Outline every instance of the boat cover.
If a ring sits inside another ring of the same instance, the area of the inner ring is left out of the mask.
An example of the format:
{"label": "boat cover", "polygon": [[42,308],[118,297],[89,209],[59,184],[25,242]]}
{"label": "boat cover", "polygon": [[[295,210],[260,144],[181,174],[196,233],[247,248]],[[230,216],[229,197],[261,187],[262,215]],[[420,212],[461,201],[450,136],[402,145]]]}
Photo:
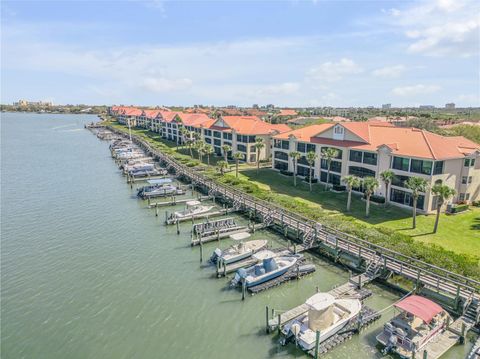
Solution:
{"label": "boat cover", "polygon": [[412,295],[396,304],[395,303],[395,307],[405,311],[423,320],[427,324],[438,314],[443,311],[442,307],[434,302],[426,298],[416,295]]}
{"label": "boat cover", "polygon": [[172,179],[168,178],[163,178],[165,179],[155,179],[147,180],[147,184],[148,183],[152,185],[159,184],[163,184],[172,183]]}

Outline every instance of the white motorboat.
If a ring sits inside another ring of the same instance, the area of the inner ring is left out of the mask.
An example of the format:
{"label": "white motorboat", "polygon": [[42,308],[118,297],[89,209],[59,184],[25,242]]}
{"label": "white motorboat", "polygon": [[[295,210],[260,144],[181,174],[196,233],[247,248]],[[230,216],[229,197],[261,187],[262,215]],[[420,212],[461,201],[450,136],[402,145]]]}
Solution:
{"label": "white motorboat", "polygon": [[214,208],[214,206],[202,205],[201,202],[197,201],[188,201],[184,210],[175,212],[174,213],[175,218],[179,219],[190,218],[194,217],[197,215],[203,214],[208,212]]}
{"label": "white motorboat", "polygon": [[315,347],[317,340],[317,330],[320,334],[319,343],[323,342],[337,333],[349,323],[354,318],[358,315],[362,307],[361,302],[357,299],[348,299],[350,298],[338,299],[328,293],[318,293],[307,299],[305,303],[308,308],[308,312],[300,316],[285,324],[282,330],[282,334],[287,338],[294,337],[297,343],[305,350],[310,350]]}
{"label": "white motorboat", "polygon": [[137,195],[143,199],[158,197],[164,197],[168,196],[181,195],[185,194],[185,190],[176,186],[172,184],[172,179],[168,178],[163,178],[165,179],[160,179],[148,180],[149,185],[143,187],[138,190]]}
{"label": "white motorboat", "polygon": [[222,262],[226,264],[234,263],[239,261],[251,257],[255,253],[266,247],[268,242],[267,240],[254,240],[250,241],[241,241],[222,251],[221,249],[217,248],[214,252],[210,260],[214,263],[220,260]]}
{"label": "white motorboat", "polygon": [[385,324],[383,330],[376,338],[379,343],[384,346],[384,353],[392,352],[396,353],[403,358],[410,358],[422,352],[422,348],[440,334],[446,326],[450,316],[441,306],[426,298],[416,295],[412,295],[395,304],[395,308],[401,312]]}
{"label": "white motorboat", "polygon": [[264,259],[261,263],[244,269],[242,268],[237,271],[234,278],[231,283],[234,287],[243,280],[247,288],[255,286],[279,277],[285,273],[297,263],[299,256],[297,255],[285,255],[283,256],[269,257]]}

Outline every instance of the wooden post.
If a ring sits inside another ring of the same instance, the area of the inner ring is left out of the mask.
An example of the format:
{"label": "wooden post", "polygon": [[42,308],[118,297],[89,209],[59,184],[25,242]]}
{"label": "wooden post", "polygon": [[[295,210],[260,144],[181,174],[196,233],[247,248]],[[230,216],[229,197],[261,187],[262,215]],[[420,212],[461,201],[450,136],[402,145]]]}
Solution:
{"label": "wooden post", "polygon": [[155,216],[158,217],[158,203],[156,203],[155,206]]}
{"label": "wooden post", "polygon": [[318,359],[319,350],[320,338],[320,331],[316,331],[316,340],[315,347],[314,358],[317,359]]}
{"label": "wooden post", "polygon": [[269,334],[269,309],[267,305],[266,308],[266,333]]}
{"label": "wooden post", "polygon": [[177,234],[178,235],[180,234],[179,225],[179,219],[177,218],[176,217],[175,222],[176,222]]}
{"label": "wooden post", "polygon": [[423,352],[423,359],[428,359],[428,353],[425,349]]}
{"label": "wooden post", "polygon": [[200,248],[200,263],[204,262],[203,261],[203,246],[201,241],[201,237],[200,240],[199,244]]}
{"label": "wooden post", "polygon": [[294,254],[297,254],[296,243],[293,244]]}
{"label": "wooden post", "polygon": [[450,320],[451,320],[450,316],[447,317],[446,326],[447,331],[448,330],[450,326]]}
{"label": "wooden post", "polygon": [[148,203],[147,201],[149,207],[151,203],[150,197],[149,195],[147,199]]}
{"label": "wooden post", "polygon": [[418,268],[417,274],[416,285],[415,292],[419,291],[420,281],[421,270],[419,269]]}
{"label": "wooden post", "polygon": [[169,223],[168,222],[168,211],[166,211],[165,214],[165,224]]}
{"label": "wooden post", "polygon": [[217,241],[221,240],[220,239],[219,229],[216,229]]}
{"label": "wooden post", "polygon": [[458,308],[458,306],[460,298],[460,285],[457,285],[455,300],[455,304],[454,304],[456,311]]}
{"label": "wooden post", "polygon": [[223,276],[226,277],[226,265],[225,261],[222,260],[223,270]]}
{"label": "wooden post", "polygon": [[245,278],[242,278],[242,301],[245,300],[246,284]]}
{"label": "wooden post", "polygon": [[359,275],[358,276],[358,289],[361,289],[362,287],[362,281],[361,277],[362,278],[361,274]]}
{"label": "wooden post", "polygon": [[279,335],[281,331],[281,314],[278,314],[277,317],[277,329]]}
{"label": "wooden post", "polygon": [[462,322],[461,329],[460,344],[464,344],[465,342],[466,326],[464,322]]}

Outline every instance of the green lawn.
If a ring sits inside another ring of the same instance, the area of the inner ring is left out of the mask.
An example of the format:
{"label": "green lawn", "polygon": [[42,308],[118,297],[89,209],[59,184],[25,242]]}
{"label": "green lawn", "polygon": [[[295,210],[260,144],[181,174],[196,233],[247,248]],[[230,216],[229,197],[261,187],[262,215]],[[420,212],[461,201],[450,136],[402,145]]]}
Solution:
{"label": "green lawn", "polygon": [[365,217],[365,202],[359,195],[353,195],[351,212],[346,213],[347,193],[324,192],[324,184],[313,184],[313,191],[309,193],[309,185],[297,177],[297,187],[293,187],[293,177],[285,176],[271,169],[261,169],[257,176],[256,170],[249,169],[240,171],[240,176],[258,184],[262,188],[275,193],[291,196],[311,206],[316,206],[334,216],[344,216],[351,217],[363,224],[374,226],[381,226],[397,230],[419,241],[427,243],[433,243],[458,253],[472,254],[480,253],[480,209],[474,208],[467,212],[456,215],[449,215],[441,214],[439,229],[436,235],[432,233],[435,219],[435,215],[417,215],[417,228],[412,230],[412,212],[392,205],[388,206],[371,204],[370,217]]}

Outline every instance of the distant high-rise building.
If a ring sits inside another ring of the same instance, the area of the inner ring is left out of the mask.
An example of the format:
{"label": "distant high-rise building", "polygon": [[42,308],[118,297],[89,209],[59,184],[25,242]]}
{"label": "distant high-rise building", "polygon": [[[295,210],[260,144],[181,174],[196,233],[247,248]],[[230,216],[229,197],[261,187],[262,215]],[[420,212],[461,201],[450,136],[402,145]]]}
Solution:
{"label": "distant high-rise building", "polygon": [[436,107],[432,105],[420,105],[419,108],[422,109],[433,109]]}
{"label": "distant high-rise building", "polygon": [[455,103],[447,103],[445,106],[446,109],[455,109]]}
{"label": "distant high-rise building", "polygon": [[253,104],[252,107],[252,108],[256,109],[259,109],[259,105],[257,104]]}
{"label": "distant high-rise building", "polygon": [[389,103],[387,104],[382,104],[382,109],[391,109],[391,104]]}

